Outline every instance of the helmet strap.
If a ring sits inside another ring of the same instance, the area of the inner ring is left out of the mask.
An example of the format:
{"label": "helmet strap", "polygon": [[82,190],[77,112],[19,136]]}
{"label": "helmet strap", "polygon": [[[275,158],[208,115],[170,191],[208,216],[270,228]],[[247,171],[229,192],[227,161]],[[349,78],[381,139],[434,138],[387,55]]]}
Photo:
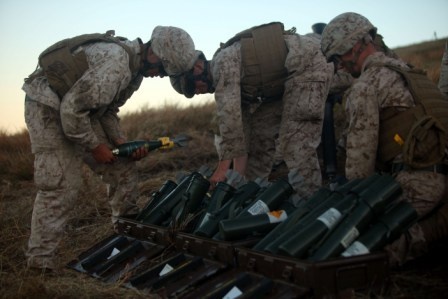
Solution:
{"label": "helmet strap", "polygon": [[362,52],[363,52],[367,45],[367,42],[366,44],[363,38],[360,43],[360,47],[355,51],[354,49],[357,44],[354,45],[352,49],[352,57],[351,61],[350,61],[343,63],[349,66],[347,67],[353,68],[357,63],[360,57]]}
{"label": "helmet strap", "polygon": [[194,85],[194,82],[199,81],[201,81],[207,84],[207,92],[212,93],[214,92],[213,83],[209,76],[210,74],[210,64],[208,60],[202,60],[203,62],[203,69],[200,75],[193,75],[193,70],[192,70],[188,73],[187,74],[187,80],[190,85]]}
{"label": "helmet strap", "polygon": [[202,74],[202,78],[201,80],[206,83],[207,83],[207,89],[209,93],[213,93],[214,91],[213,83],[211,79],[210,78],[210,63],[208,60],[204,60],[204,69]]}

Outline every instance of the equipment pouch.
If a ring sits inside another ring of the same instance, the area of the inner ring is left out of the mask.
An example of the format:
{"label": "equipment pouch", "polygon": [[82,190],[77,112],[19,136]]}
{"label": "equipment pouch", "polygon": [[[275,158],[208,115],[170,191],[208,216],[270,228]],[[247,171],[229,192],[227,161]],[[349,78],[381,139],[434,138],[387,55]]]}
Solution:
{"label": "equipment pouch", "polygon": [[46,52],[45,55],[41,55],[40,60],[40,64],[44,71],[48,81],[53,90],[57,93],[61,99],[89,67],[86,56],[82,48],[78,48],[74,53],[70,53],[70,48],[61,43],[61,47],[57,47],[50,52]]}
{"label": "equipment pouch", "polygon": [[287,77],[287,71],[284,65],[288,51],[283,37],[284,29],[283,24],[278,22],[268,23],[252,29],[252,38],[241,38],[241,52],[243,67],[243,73],[241,81],[241,92],[244,99],[250,102],[269,102],[281,100],[284,90],[284,83]]}
{"label": "equipment pouch", "polygon": [[403,162],[416,169],[431,166],[441,162],[445,154],[446,140],[446,131],[442,124],[434,117],[428,115],[419,119],[412,127],[407,137],[403,147]]}

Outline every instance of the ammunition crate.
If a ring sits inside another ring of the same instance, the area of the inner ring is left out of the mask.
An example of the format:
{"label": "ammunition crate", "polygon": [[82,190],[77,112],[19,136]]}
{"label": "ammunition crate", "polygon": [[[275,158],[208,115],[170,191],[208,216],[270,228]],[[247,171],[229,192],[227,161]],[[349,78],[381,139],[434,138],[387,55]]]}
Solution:
{"label": "ammunition crate", "polygon": [[[100,242],[79,256],[77,260],[70,262],[67,266],[77,271],[89,274],[106,282],[125,281],[123,286],[145,290],[171,298],[206,298],[216,296],[222,297],[230,291],[230,285],[245,294],[253,294],[254,298],[320,298],[341,294],[348,290],[362,290],[375,291],[383,288],[389,277],[389,266],[384,252],[346,258],[334,258],[319,262],[312,262],[249,249],[258,241],[253,239],[236,242],[229,242],[200,237],[184,232],[175,232],[165,227],[145,224],[126,218],[118,218],[118,235],[114,235]],[[86,268],[82,266],[89,258],[98,254],[99,251],[102,255],[97,259],[98,263]],[[111,256],[115,247],[122,252],[129,251],[128,257]],[[171,269],[167,274],[160,274],[167,266]],[[123,242],[116,246],[113,242],[118,239]],[[108,250],[101,249],[109,245]]]}
{"label": "ammunition crate", "polygon": [[389,275],[389,268],[386,253],[378,253],[346,258],[334,258],[319,262],[310,262],[287,257],[273,255],[268,253],[252,250],[245,248],[236,248],[238,267],[244,270],[260,274],[270,278],[280,279],[284,281],[312,289],[315,297],[320,297],[326,294],[336,294],[347,289],[364,290],[380,290],[384,285]]}

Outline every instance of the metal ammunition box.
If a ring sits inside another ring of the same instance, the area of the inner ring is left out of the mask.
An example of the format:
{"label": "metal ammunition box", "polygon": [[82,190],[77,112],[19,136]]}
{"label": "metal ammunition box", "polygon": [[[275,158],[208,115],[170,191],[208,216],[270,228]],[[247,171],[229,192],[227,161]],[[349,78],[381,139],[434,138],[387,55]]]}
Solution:
{"label": "metal ammunition box", "polygon": [[[118,219],[118,234],[103,240],[82,254],[68,265],[72,269],[89,274],[106,282],[121,281],[125,287],[135,288],[158,294],[168,298],[221,298],[232,291],[240,292],[244,298],[321,298],[340,294],[348,290],[366,290],[370,292],[381,289],[388,280],[389,268],[385,252],[344,258],[334,258],[319,262],[314,262],[276,255],[250,249],[259,240],[251,239],[235,242],[229,242],[205,238],[183,232],[176,232],[169,228],[145,224],[123,217]],[[82,263],[102,250],[97,264],[90,263],[90,268],[83,268]],[[112,242],[119,237],[123,238],[117,249],[120,253],[112,256],[112,252],[116,245]],[[111,248],[103,250],[109,244]]]}

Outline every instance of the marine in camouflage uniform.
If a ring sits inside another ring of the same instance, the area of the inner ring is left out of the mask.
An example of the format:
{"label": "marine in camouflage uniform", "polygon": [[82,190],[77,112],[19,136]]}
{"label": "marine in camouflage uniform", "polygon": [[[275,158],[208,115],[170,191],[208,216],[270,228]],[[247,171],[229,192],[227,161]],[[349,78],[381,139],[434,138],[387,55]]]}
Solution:
{"label": "marine in camouflage uniform", "polygon": [[[394,65],[409,69],[405,63],[398,59],[387,57],[384,53],[376,51],[372,41],[377,30],[366,18],[355,13],[346,13],[338,16],[331,21],[324,30],[322,37],[322,49],[328,60],[334,62],[357,78],[346,94],[346,111],[348,122],[345,175],[348,179],[365,178],[379,170],[378,157],[380,117],[386,107],[396,107],[400,112],[415,106],[415,102],[408,88],[404,79],[399,73],[383,65],[387,64]],[[400,184],[403,191],[400,199],[410,202],[421,218],[427,215],[437,207],[443,197],[446,186],[446,176],[442,173],[425,169],[417,170],[405,165],[400,170],[392,173]],[[395,242],[386,248],[390,254],[390,259],[393,264],[401,264],[422,254],[425,250],[425,234],[418,223],[413,226]],[[402,154],[398,154],[392,161],[394,165],[403,165]]]}
{"label": "marine in camouflage uniform", "polygon": [[[196,59],[193,41],[187,33],[179,28],[158,26],[154,29],[150,42],[143,44],[140,39],[132,40],[122,39],[118,42],[95,42],[84,44],[74,51],[84,51],[89,67],[68,91],[64,96],[58,96],[40,67],[26,82],[22,88],[26,92],[25,105],[25,118],[31,140],[32,150],[35,156],[34,169],[34,178],[38,191],[34,203],[31,224],[31,233],[26,254],[29,267],[49,269],[55,269],[59,267],[56,251],[61,240],[70,211],[75,204],[82,181],[82,167],[84,162],[97,173],[108,186],[108,197],[112,212],[113,223],[121,215],[138,211],[136,204],[138,192],[138,175],[135,161],[147,155],[147,150],[140,148],[133,155],[134,159],[113,157],[111,149],[127,140],[120,127],[118,113],[120,108],[139,87],[144,77],[174,75],[190,69]],[[120,42],[127,46],[126,51]]]}
{"label": "marine in camouflage uniform", "polygon": [[[267,179],[273,167],[276,143],[293,179],[290,181],[300,198],[307,198],[322,184],[321,173],[316,150],[320,142],[325,101],[327,96],[333,73],[333,66],[327,63],[321,52],[318,40],[311,37],[295,34],[285,34],[284,38],[288,51],[284,65],[291,76],[286,80],[283,98],[279,101],[259,103],[248,103],[242,98],[241,91],[242,69],[241,43],[238,41],[216,53],[212,60],[205,64],[200,58],[195,65],[194,76],[204,75],[203,65],[209,65],[208,79],[196,79],[194,84],[208,83],[208,88],[198,88],[188,91],[180,78],[172,81],[173,87],[179,92],[189,97],[199,93],[214,92],[215,101],[217,106],[217,119],[220,136],[215,139],[220,161],[217,169],[210,181],[225,181],[225,173],[233,160],[235,170],[244,174],[247,179],[263,178]],[[242,168],[235,167],[243,159]],[[247,158],[247,165],[243,162]]]}

